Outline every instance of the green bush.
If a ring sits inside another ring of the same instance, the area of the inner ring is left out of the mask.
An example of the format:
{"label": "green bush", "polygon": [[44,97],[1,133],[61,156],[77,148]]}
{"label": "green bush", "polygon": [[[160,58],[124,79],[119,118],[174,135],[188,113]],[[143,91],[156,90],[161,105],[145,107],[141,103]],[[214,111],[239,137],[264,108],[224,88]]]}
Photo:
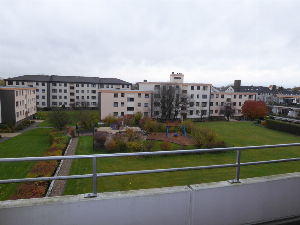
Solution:
{"label": "green bush", "polygon": [[300,125],[292,124],[285,122],[284,122],[273,120],[268,119],[267,121],[266,119],[266,124],[267,128],[275,130],[292,134],[300,136]]}
{"label": "green bush", "polygon": [[133,152],[139,152],[143,150],[144,148],[144,144],[142,140],[141,139],[137,139],[131,142],[128,142],[129,149]]}

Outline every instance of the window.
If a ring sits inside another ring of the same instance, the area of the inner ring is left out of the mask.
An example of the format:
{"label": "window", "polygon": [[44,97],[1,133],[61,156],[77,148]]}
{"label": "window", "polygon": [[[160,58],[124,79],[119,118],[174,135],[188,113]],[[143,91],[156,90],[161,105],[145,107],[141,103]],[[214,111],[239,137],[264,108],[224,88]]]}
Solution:
{"label": "window", "polygon": [[199,110],[196,110],[196,115],[199,115]]}
{"label": "window", "polygon": [[127,107],[127,111],[134,111],[134,107]]}
{"label": "window", "polygon": [[213,102],[210,102],[210,106],[213,106]]}
{"label": "window", "polygon": [[124,107],[124,102],[121,102],[121,107]]}
{"label": "window", "polygon": [[64,93],[67,93],[67,89],[64,89]]}
{"label": "window", "polygon": [[100,84],[100,88],[104,88],[104,84]]}
{"label": "window", "polygon": [[36,99],[39,99],[39,95],[38,96],[37,94]]}
{"label": "window", "polygon": [[36,82],[36,86],[39,86],[39,82]]}
{"label": "window", "polygon": [[219,98],[219,94],[216,94],[216,98]]}
{"label": "window", "polygon": [[121,116],[124,116],[124,112],[121,112]]}
{"label": "window", "polygon": [[197,98],[201,97],[199,96],[201,95],[197,94]]}
{"label": "window", "polygon": [[236,99],[236,95],[234,95],[234,99]]}
{"label": "window", "polygon": [[118,116],[118,112],[114,112],[114,116]]}
{"label": "window", "polygon": [[79,93],[79,90],[76,90],[76,93]]}
{"label": "window", "polygon": [[45,99],[45,96],[42,96],[42,99]]}
{"label": "window", "polygon": [[242,99],[242,95],[239,95],[239,99]]}
{"label": "window", "polygon": [[113,85],[111,85],[111,88],[113,88]]}
{"label": "window", "polygon": [[87,84],[87,87],[89,87],[89,84]]}
{"label": "window", "polygon": [[16,105],[17,108],[19,106],[19,102],[17,100]]}
{"label": "window", "polygon": [[67,87],[67,83],[64,83],[64,87]]}
{"label": "window", "polygon": [[194,98],[194,94],[191,94],[191,98],[193,99]]}
{"label": "window", "polygon": [[156,111],[154,112],[155,116],[159,116],[159,111]]}
{"label": "window", "polygon": [[67,104],[67,102],[64,102],[65,107]]}
{"label": "window", "polygon": [[42,83],[42,86],[45,86],[45,83]]}
{"label": "window", "polygon": [[241,106],[241,102],[239,102],[239,106]]}
{"label": "window", "polygon": [[160,85],[156,85],[155,84],[154,89],[160,89]]}
{"label": "window", "polygon": [[191,90],[194,90],[194,86],[191,86]]}
{"label": "window", "polygon": [[181,79],[181,77],[174,77],[174,79]]}
{"label": "window", "polygon": [[67,99],[67,96],[64,96],[64,99]]}
{"label": "window", "polygon": [[149,94],[145,94],[145,98],[149,98]]}
{"label": "window", "polygon": [[224,102],[221,102],[221,106],[224,106]]}
{"label": "window", "polygon": [[203,86],[203,90],[206,90],[204,91],[208,90],[208,87],[207,86]]}
{"label": "window", "polygon": [[202,102],[201,105],[201,107],[207,107],[207,102]]}
{"label": "window", "polygon": [[57,89],[52,89],[52,93],[57,93]]}
{"label": "window", "polygon": [[52,83],[52,86],[56,86],[56,83]]}
{"label": "window", "polygon": [[84,84],[81,84],[81,87],[84,87]]}
{"label": "window", "polygon": [[36,92],[39,92],[39,89],[36,89]]}
{"label": "window", "polygon": [[118,102],[114,102],[114,107],[118,107]]}
{"label": "window", "polygon": [[127,85],[127,88],[129,88],[129,85]]}
{"label": "window", "polygon": [[59,99],[62,99],[62,96],[59,96]]}
{"label": "window", "polygon": [[109,88],[109,85],[106,85],[106,88]]}
{"label": "window", "polygon": [[96,90],[92,90],[91,93],[94,93],[92,94],[96,93]]}
{"label": "window", "polygon": [[215,113],[218,113],[218,110],[215,110]]}
{"label": "window", "polygon": [[125,93],[121,93],[121,97],[125,97]]}
{"label": "window", "polygon": [[96,105],[96,102],[91,102],[91,105]]}
{"label": "window", "polygon": [[197,90],[200,90],[200,86],[197,86]]}
{"label": "window", "polygon": [[196,102],[196,106],[199,106],[199,102]]}
{"label": "window", "polygon": [[90,98],[95,99],[96,99],[96,96],[93,96]]}
{"label": "window", "polygon": [[182,94],[187,94],[187,90],[182,90]]}
{"label": "window", "polygon": [[253,99],[253,95],[249,95],[249,99]]}
{"label": "window", "polygon": [[45,93],[45,89],[42,89],[42,93]]}
{"label": "window", "polygon": [[126,87],[124,86],[126,85],[122,85],[122,88]]}
{"label": "window", "polygon": [[57,96],[56,95],[52,95],[52,99],[57,99]]}
{"label": "window", "polygon": [[193,110],[190,110],[190,115],[193,115]]}
{"label": "window", "polygon": [[236,102],[233,102],[233,106],[236,106]]}
{"label": "window", "polygon": [[192,107],[194,106],[194,102],[190,102],[189,104],[191,108]]}
{"label": "window", "polygon": [[62,102],[59,102],[59,105],[62,105]]}
{"label": "window", "polygon": [[25,82],[22,82],[22,85],[25,85]]}
{"label": "window", "polygon": [[87,99],[89,99],[89,96],[87,96]]}
{"label": "window", "polygon": [[76,96],[76,99],[79,99],[79,96]]}
{"label": "window", "polygon": [[160,102],[154,102],[154,107],[159,107],[160,106]]}
{"label": "window", "polygon": [[217,107],[219,105],[217,101],[216,104]]}
{"label": "window", "polygon": [[141,98],[141,93],[138,93],[138,98]]}
{"label": "window", "polygon": [[207,99],[207,95],[202,95],[202,99]]}
{"label": "window", "polygon": [[144,112],[144,116],[148,116],[148,112]]}
{"label": "window", "polygon": [[52,105],[57,105],[57,102],[52,102]]}
{"label": "window", "polygon": [[144,107],[148,107],[148,103],[144,103]]}
{"label": "window", "polygon": [[82,96],[82,99],[84,99],[84,96]]}
{"label": "window", "polygon": [[213,114],[213,110],[210,110],[209,113],[212,114]]}
{"label": "window", "polygon": [[138,107],[141,107],[141,103],[138,103]]}
{"label": "window", "polygon": [[8,85],[13,85],[13,81],[8,81]]}
{"label": "window", "polygon": [[81,90],[81,93],[84,93],[84,90]]}
{"label": "window", "polygon": [[62,89],[59,89],[59,93],[62,93]]}
{"label": "window", "polygon": [[214,94],[211,94],[211,98],[214,98]]}
{"label": "window", "polygon": [[89,93],[89,90],[87,90],[87,93]]}
{"label": "window", "polygon": [[76,84],[76,87],[79,87],[79,84]]}
{"label": "window", "polygon": [[206,115],[207,114],[207,110],[201,110],[201,113],[202,115]]}
{"label": "window", "polygon": [[127,98],[127,102],[134,102],[134,98]]}
{"label": "window", "polygon": [[91,87],[96,87],[96,84],[91,84]]}
{"label": "window", "polygon": [[223,95],[222,93],[221,98],[224,98],[224,94]]}

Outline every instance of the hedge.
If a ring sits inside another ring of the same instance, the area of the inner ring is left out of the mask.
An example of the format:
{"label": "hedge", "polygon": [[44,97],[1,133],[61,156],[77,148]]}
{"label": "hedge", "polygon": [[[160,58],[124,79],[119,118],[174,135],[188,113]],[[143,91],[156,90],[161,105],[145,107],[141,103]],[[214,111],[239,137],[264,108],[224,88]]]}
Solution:
{"label": "hedge", "polygon": [[266,119],[266,124],[267,128],[275,130],[292,134],[300,136],[300,126],[295,124],[291,124],[286,122],[284,122],[268,119],[267,121]]}

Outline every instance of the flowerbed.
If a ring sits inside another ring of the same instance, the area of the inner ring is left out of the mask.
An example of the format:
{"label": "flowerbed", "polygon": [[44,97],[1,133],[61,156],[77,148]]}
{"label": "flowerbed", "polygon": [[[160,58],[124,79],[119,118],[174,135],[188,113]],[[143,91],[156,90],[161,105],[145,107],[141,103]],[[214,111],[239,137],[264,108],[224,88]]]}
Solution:
{"label": "flowerbed", "polygon": [[[14,192],[9,199],[11,200],[20,199],[39,198],[45,196],[47,190],[50,182],[40,181],[42,182],[29,182],[18,185]],[[49,136],[49,140],[52,146],[46,152],[45,156],[58,156],[62,155],[68,144],[69,138],[68,136],[63,136],[63,132],[53,130],[55,131],[50,132]],[[40,161],[35,164],[31,171],[27,174],[26,178],[50,177],[54,174],[57,167],[60,161],[54,160],[48,161]]]}

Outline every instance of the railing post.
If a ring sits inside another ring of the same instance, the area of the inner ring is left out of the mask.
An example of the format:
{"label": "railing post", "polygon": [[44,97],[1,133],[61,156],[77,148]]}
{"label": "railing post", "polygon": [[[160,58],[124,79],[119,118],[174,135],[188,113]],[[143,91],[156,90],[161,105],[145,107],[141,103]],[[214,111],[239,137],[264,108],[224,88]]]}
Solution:
{"label": "railing post", "polygon": [[239,181],[240,173],[240,162],[241,154],[241,150],[237,150],[236,165],[236,175],[234,180],[229,180],[228,182],[232,184],[233,183],[242,183]]}
{"label": "railing post", "polygon": [[95,157],[93,157],[93,193],[88,193],[83,196],[86,198],[97,197],[97,158]]}

